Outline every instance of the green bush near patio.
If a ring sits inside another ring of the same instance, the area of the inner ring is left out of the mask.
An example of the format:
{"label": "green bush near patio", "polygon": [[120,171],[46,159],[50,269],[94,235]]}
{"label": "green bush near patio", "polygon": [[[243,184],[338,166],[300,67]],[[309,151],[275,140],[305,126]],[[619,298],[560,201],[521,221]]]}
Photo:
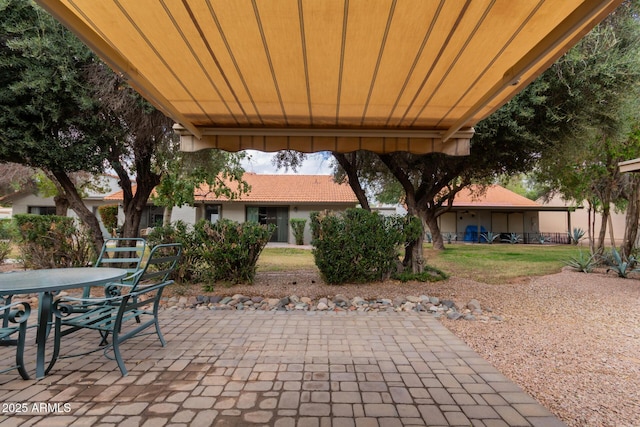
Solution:
{"label": "green bush near patio", "polygon": [[90,237],[83,227],[79,226],[75,219],[68,217],[49,215],[17,214],[14,218],[17,234],[17,242],[20,252],[21,258],[25,268],[41,269],[46,268],[76,267],[89,265],[90,261],[96,257],[94,252]]}
{"label": "green bush near patio", "polygon": [[388,217],[362,209],[349,209],[341,213],[325,212],[316,212],[311,214],[311,226],[314,237],[312,241],[315,262],[325,282],[332,284],[340,284],[350,282],[361,283],[388,279],[396,270],[399,259],[399,247],[405,240],[404,226],[406,221],[399,217]]}
{"label": "green bush near patio", "polygon": [[6,240],[0,240],[0,265],[4,264],[12,250],[12,247],[10,242]]}
{"label": "green bush near patio", "polygon": [[14,237],[15,233],[14,221],[10,218],[4,218],[0,220],[0,240],[10,240]]}
{"label": "green bush near patio", "polygon": [[247,283],[252,283],[255,277],[256,265],[259,255],[269,240],[275,228],[275,225],[263,225],[252,222],[240,223],[226,219],[222,219],[213,224],[206,220],[200,220],[194,226],[189,226],[183,222],[178,221],[168,226],[154,228],[147,239],[151,247],[161,243],[181,243],[183,247],[183,258],[177,267],[175,281],[182,283],[188,282],[195,283],[200,282],[205,283],[206,290],[211,290],[216,282],[221,282],[230,284]]}
{"label": "green bush near patio", "polygon": [[182,243],[182,256],[174,271],[173,278],[177,283],[194,283],[202,280],[203,275],[211,268],[203,262],[202,257],[200,253],[201,241],[199,237],[194,231],[193,227],[182,221],[177,221],[167,226],[155,227],[147,237],[148,246],[152,247],[158,244],[167,243]]}
{"label": "green bush near patio", "polygon": [[213,281],[224,281],[232,284],[243,283],[252,283],[255,277],[256,264],[260,254],[268,242],[275,229],[275,224],[264,225],[249,221],[242,223],[224,219],[213,224],[205,223],[199,232],[206,236],[202,250],[203,259],[212,267],[211,273]]}

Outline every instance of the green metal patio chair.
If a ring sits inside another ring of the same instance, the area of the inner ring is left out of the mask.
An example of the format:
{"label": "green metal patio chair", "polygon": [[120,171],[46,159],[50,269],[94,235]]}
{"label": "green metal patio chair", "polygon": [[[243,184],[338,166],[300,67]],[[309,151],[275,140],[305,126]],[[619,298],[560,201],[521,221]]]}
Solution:
{"label": "green metal patio chair", "polygon": [[[123,376],[128,374],[121,355],[120,346],[124,341],[137,335],[153,325],[162,346],[165,346],[158,319],[158,311],[163,289],[174,282],[170,277],[181,257],[182,249],[181,244],[162,244],[154,247],[144,267],[135,274],[133,284],[120,285],[120,289],[103,298],[84,298],[62,297],[54,303],[55,332],[53,356],[47,372],[53,367],[60,354],[62,338],[81,329],[90,329],[99,331],[102,338],[99,349],[103,349],[106,356],[109,349],[113,349],[114,357]],[[78,356],[83,354],[75,354],[64,357]],[[111,344],[107,343],[110,336]]]}
{"label": "green metal patio chair", "polygon": [[[0,369],[0,373],[4,373],[16,368],[23,379],[30,379],[24,364],[24,352],[27,326],[27,322],[31,311],[30,306],[27,302],[15,302],[0,305],[0,311],[3,321],[0,330],[0,346],[16,346],[15,366]],[[11,337],[17,333],[16,339]]]}
{"label": "green metal patio chair", "polygon": [[[104,243],[94,267],[113,267],[126,269],[129,274],[118,283],[104,285],[105,295],[109,296],[111,292],[118,290],[121,285],[131,285],[135,282],[136,274],[142,266],[146,251],[147,243],[144,238],[107,238]],[[83,290],[83,298],[90,298],[91,288],[88,287]]]}

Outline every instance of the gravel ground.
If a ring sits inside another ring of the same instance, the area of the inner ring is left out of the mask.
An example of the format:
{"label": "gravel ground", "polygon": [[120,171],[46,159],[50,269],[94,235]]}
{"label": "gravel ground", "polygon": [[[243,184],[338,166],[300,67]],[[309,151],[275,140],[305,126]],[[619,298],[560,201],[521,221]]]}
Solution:
{"label": "gravel ground", "polygon": [[292,295],[307,296],[313,299],[340,294],[350,297],[376,298],[426,294],[455,300],[460,307],[473,298],[505,319],[501,322],[482,322],[441,320],[447,327],[497,368],[570,426],[640,426],[640,280],[623,279],[600,272],[585,274],[566,269],[558,274],[524,279],[509,284],[491,285],[453,278],[436,284],[388,282],[364,285],[330,286],[323,284],[314,270],[282,273],[258,273],[255,285],[218,289],[216,293],[228,295],[239,293],[249,296],[279,297]]}

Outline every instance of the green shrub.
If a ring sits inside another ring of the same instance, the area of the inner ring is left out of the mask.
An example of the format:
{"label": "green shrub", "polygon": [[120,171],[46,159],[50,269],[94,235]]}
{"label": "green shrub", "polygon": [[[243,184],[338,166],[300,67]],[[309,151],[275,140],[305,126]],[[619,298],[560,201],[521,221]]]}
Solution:
{"label": "green shrub", "polygon": [[519,234],[515,233],[510,233],[507,238],[502,239],[502,242],[504,242],[512,244],[516,244],[521,242],[522,241],[522,237]]}
{"label": "green shrub", "polygon": [[293,232],[295,239],[297,245],[304,245],[304,232],[307,219],[301,218],[291,218],[290,222]]}
{"label": "green shrub", "polygon": [[234,284],[239,283],[252,283],[255,277],[256,265],[260,254],[270,239],[275,229],[275,224],[262,225],[251,221],[240,223],[226,219],[222,219],[213,224],[206,221],[196,224],[196,231],[205,238],[203,242],[202,251],[203,258],[211,267],[213,281],[222,281]]}
{"label": "green shrub", "polygon": [[550,243],[552,241],[551,238],[542,234],[538,234],[536,237],[537,242],[540,244]]}
{"label": "green shrub", "polygon": [[118,205],[105,205],[98,208],[98,209],[102,222],[107,230],[111,233],[117,229],[117,223]]}
{"label": "green shrub", "polygon": [[197,236],[192,227],[181,221],[177,221],[167,226],[154,227],[152,231],[147,237],[147,242],[151,248],[158,244],[167,243],[182,243],[182,256],[180,261],[177,265],[172,278],[178,283],[195,282],[205,280],[209,267],[204,264],[200,250],[202,242]]}
{"label": "green shrub", "polygon": [[615,248],[611,248],[609,255],[604,257],[604,260],[608,267],[606,272],[613,271],[621,278],[627,278],[630,272],[635,272],[640,271],[640,269],[636,268],[638,261],[634,256],[626,256],[622,253],[618,252]]}
{"label": "green shrub", "polygon": [[[154,228],[147,238],[149,245],[154,246],[161,243],[180,243],[184,246],[182,259],[177,267],[175,280],[180,283],[189,282],[204,282],[252,283],[254,279],[258,257],[275,229],[275,225],[266,226],[250,222],[238,223],[224,218],[213,224],[206,220],[201,220],[193,226],[189,226],[182,221],[178,221],[168,226]],[[206,288],[211,291],[212,285],[208,283]]]}
{"label": "green shrub", "polygon": [[481,239],[490,244],[491,244],[497,239],[501,236],[500,235],[499,233],[487,232],[481,234]]}
{"label": "green shrub", "polygon": [[0,219],[0,240],[10,240],[14,237],[15,231],[14,223],[12,219],[8,218]]}
{"label": "green shrub", "polygon": [[452,244],[453,241],[457,239],[457,234],[453,232],[448,232],[443,235],[443,236],[446,241],[448,244]]}
{"label": "green shrub", "polygon": [[413,223],[399,217],[387,217],[361,209],[349,209],[341,213],[322,212],[312,214],[311,227],[314,238],[312,242],[315,262],[326,282],[332,284],[373,281],[386,279],[397,270],[399,248],[406,240],[404,225]]}
{"label": "green shrub", "polygon": [[37,268],[35,269],[86,266],[95,256],[90,236],[73,218],[53,215],[42,215],[20,214],[14,216],[15,223],[18,236],[18,243],[23,263],[26,268]]}
{"label": "green shrub", "polygon": [[0,240],[0,265],[2,265],[6,260],[11,252],[11,244],[9,241],[5,240]]}

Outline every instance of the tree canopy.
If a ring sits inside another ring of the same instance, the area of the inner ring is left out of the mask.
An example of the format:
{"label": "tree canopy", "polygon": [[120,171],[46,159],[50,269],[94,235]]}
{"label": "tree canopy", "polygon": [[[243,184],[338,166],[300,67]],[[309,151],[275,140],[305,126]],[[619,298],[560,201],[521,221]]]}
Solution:
{"label": "tree canopy", "polygon": [[[64,194],[70,206],[93,233],[95,248],[99,250],[103,241],[97,217],[84,205],[72,174],[82,171],[95,175],[107,170],[117,173],[124,195],[123,208],[124,212],[123,237],[138,236],[141,219],[154,188],[158,185],[169,170],[177,171],[167,159],[177,158],[171,120],[148,103],[117,74],[112,71],[69,31],[31,1],[13,0],[0,0],[0,132],[0,162],[13,162],[41,169],[55,181],[57,191]],[[207,157],[212,163],[202,170],[217,176],[222,171],[238,175],[237,163],[228,169],[224,161],[232,158],[221,155],[217,157]]]}
{"label": "tree canopy", "polygon": [[[635,135],[640,119],[639,91],[640,87],[640,24],[638,17],[640,1],[627,1],[579,42],[576,46],[553,65],[541,78],[548,86],[545,108],[540,114],[544,120],[540,133],[552,143],[549,149],[541,152],[534,176],[550,192],[560,193],[565,199],[580,202],[587,201],[591,210],[602,214],[598,247],[603,249],[609,214],[612,206],[627,203],[630,192],[625,189],[625,184],[630,181],[622,179],[618,169],[618,162],[640,156],[640,146]],[[595,239],[592,224],[589,228],[592,250]]]}
{"label": "tree canopy", "polygon": [[0,0],[0,96],[0,160],[53,170],[98,172],[102,170],[103,161],[114,138],[113,129],[104,122],[98,101],[93,98],[87,80],[88,67],[97,60],[94,55],[72,34],[50,16],[31,2],[8,0]]}

